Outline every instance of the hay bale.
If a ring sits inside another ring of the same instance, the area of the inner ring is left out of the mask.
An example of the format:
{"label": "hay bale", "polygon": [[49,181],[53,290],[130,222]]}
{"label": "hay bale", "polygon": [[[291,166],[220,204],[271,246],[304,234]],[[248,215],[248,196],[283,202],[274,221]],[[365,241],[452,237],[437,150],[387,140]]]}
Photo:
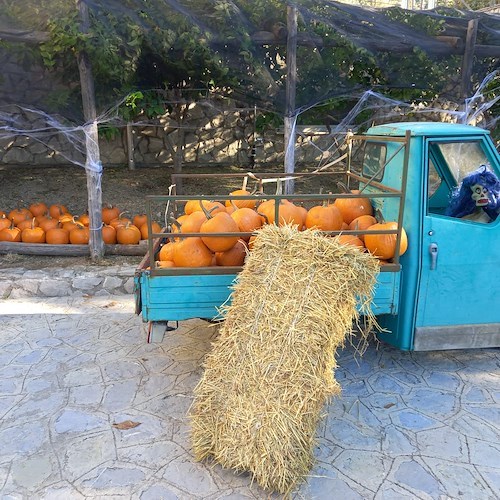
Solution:
{"label": "hay bale", "polygon": [[226,309],[220,333],[204,363],[204,374],[195,390],[195,398],[190,412],[194,455],[197,460],[211,458],[222,466],[240,471],[249,471],[263,488],[282,493],[288,492],[307,475],[313,464],[313,450],[316,430],[324,405],[331,396],[339,394],[340,388],[334,377],[336,348],[344,343],[351,333],[353,321],[358,319],[357,305],[361,305],[368,318],[374,322],[369,306],[379,267],[377,259],[352,247],[339,244],[335,238],[327,237],[316,231],[299,232],[295,227],[267,225],[261,230],[233,292],[232,302]]}

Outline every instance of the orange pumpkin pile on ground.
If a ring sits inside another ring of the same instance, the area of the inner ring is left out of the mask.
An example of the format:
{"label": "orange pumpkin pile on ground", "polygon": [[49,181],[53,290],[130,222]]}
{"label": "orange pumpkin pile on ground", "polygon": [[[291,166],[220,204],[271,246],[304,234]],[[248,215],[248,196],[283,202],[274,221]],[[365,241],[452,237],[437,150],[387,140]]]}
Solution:
{"label": "orange pumpkin pile on ground", "polygon": [[[41,201],[32,203],[29,207],[19,207],[8,212],[0,210],[0,242],[39,243],[45,243],[55,245],[75,244],[82,245],[88,244],[90,236],[89,226],[90,222],[88,214],[72,215],[66,206],[59,204],[48,205]],[[105,244],[136,244],[148,238],[148,231],[147,216],[143,214],[136,214],[131,218],[122,213],[118,207],[110,205],[104,205],[102,211],[102,218],[103,222],[102,235]],[[161,225],[153,220],[152,225],[153,232],[161,233]]]}
{"label": "orange pumpkin pile on ground", "polygon": [[[397,223],[392,221],[381,223],[373,216],[373,210],[370,200],[364,197],[352,196],[338,198],[332,203],[325,202],[307,208],[284,199],[260,201],[257,197],[253,200],[230,199],[223,202],[204,200],[188,200],[184,207],[184,213],[180,214],[172,221],[170,241],[163,245],[156,256],[156,266],[160,268],[226,266],[242,266],[247,254],[251,250],[255,232],[264,225],[276,223],[280,225],[289,224],[296,225],[301,230],[313,228],[325,231],[369,231],[373,230],[373,234],[346,234],[334,235],[341,243],[356,246],[362,251],[369,251],[380,259],[381,265],[389,262],[395,257],[397,234],[381,234],[375,231],[397,230]],[[399,255],[406,251],[408,244],[406,232],[402,229]],[[243,190],[230,192],[230,196],[250,196],[250,192]],[[351,195],[359,194],[359,191],[352,191]]]}

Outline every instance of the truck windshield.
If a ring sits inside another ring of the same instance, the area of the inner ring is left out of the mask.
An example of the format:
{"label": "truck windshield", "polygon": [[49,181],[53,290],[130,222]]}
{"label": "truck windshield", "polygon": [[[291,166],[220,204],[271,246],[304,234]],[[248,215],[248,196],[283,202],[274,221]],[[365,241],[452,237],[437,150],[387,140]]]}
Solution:
{"label": "truck windshield", "polygon": [[488,159],[483,149],[480,141],[472,141],[468,142],[435,142],[431,143],[431,151],[434,150],[438,157],[442,157],[450,172],[453,176],[456,184],[458,185],[466,175],[477,169],[481,165],[488,163]]}

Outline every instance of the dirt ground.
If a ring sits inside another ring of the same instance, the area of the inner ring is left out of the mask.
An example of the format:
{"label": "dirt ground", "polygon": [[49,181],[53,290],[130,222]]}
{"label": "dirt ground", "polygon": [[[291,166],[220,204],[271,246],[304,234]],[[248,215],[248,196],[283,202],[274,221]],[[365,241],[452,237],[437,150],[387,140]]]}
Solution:
{"label": "dirt ground", "polygon": [[[72,214],[79,215],[87,211],[87,187],[85,170],[80,166],[0,166],[0,209],[6,212],[19,207],[27,207],[32,203],[42,201],[48,205],[55,204],[64,204]],[[124,167],[104,167],[102,181],[102,203],[116,206],[129,217],[146,211],[146,195],[168,195],[169,187],[172,183],[172,169],[168,167],[141,167],[131,170]],[[236,175],[244,174],[248,171],[237,167],[185,168],[184,173],[196,176],[182,179],[185,195],[223,195],[242,187],[242,178]],[[0,268],[19,267],[34,269],[45,267],[61,267],[77,265],[100,265],[107,266],[125,263],[138,264],[142,257],[108,256],[100,263],[95,263],[85,257],[25,256],[16,254],[0,255]],[[308,176],[295,181],[296,193],[312,193],[336,191],[336,185],[331,178]],[[153,217],[162,223],[164,204],[152,204]],[[208,178],[199,174],[223,174],[224,177]],[[266,192],[271,194],[277,185],[266,184]],[[273,169],[266,168],[266,172],[282,172],[282,165]],[[257,174],[265,170],[256,170],[251,173]]]}

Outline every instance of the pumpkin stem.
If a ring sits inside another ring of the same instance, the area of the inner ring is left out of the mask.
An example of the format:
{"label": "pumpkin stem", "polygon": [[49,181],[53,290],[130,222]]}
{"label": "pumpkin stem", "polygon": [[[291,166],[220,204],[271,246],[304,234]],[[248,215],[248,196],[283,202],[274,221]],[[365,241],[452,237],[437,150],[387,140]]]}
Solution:
{"label": "pumpkin stem", "polygon": [[207,209],[204,204],[202,199],[199,202],[202,209],[207,219],[208,220],[212,218],[213,218],[212,212],[216,209],[217,209],[217,206],[213,206],[211,209]]}

